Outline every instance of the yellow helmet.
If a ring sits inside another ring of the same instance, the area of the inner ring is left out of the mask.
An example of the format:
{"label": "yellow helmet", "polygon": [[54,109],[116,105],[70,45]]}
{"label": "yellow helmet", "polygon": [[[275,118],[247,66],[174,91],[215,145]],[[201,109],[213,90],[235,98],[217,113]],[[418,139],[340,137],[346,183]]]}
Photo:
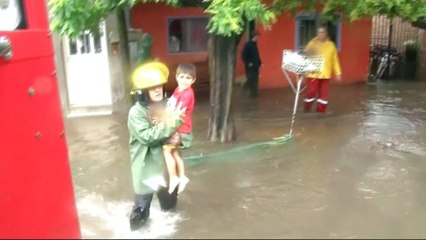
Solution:
{"label": "yellow helmet", "polygon": [[135,69],[132,75],[133,91],[146,89],[157,86],[167,83],[169,72],[169,70],[166,65],[162,63],[157,61],[153,61],[140,66]]}

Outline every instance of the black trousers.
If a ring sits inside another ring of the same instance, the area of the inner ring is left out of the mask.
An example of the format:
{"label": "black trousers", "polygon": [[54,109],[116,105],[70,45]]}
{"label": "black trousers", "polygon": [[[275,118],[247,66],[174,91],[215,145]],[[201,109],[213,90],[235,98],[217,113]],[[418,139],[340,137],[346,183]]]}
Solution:
{"label": "black trousers", "polygon": [[[171,194],[168,193],[168,189],[166,188],[161,188],[156,192],[160,205],[161,209],[165,211],[170,210],[176,207],[177,203],[177,192],[178,188],[176,188],[174,192]],[[149,194],[135,194],[135,199],[134,208],[148,209],[150,208],[153,197],[153,193]]]}
{"label": "black trousers", "polygon": [[258,93],[259,74],[259,67],[255,67],[255,66],[250,67],[246,66],[246,75],[247,81],[245,85],[245,86],[249,91],[249,96],[252,97],[257,97]]}
{"label": "black trousers", "polygon": [[[151,204],[153,197],[153,193],[149,194],[135,194],[134,206],[133,207],[132,212],[130,216],[130,225],[132,230],[136,230],[141,227],[148,219],[150,215],[150,210]],[[175,208],[177,204],[177,194],[178,188],[177,186],[172,194],[169,194],[167,188],[162,188],[157,191],[157,196],[159,200],[160,206],[163,211],[167,211]]]}

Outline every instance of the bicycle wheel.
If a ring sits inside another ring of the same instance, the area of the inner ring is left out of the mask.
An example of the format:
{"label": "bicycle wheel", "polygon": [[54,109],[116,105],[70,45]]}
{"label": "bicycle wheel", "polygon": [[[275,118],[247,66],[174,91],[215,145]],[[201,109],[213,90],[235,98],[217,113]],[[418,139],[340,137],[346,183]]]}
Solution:
{"label": "bicycle wheel", "polygon": [[393,59],[390,64],[390,77],[394,78],[396,76],[398,67],[398,63],[397,60]]}
{"label": "bicycle wheel", "polygon": [[382,76],[386,67],[386,63],[383,61],[381,61],[376,73],[375,78],[375,80],[379,80]]}

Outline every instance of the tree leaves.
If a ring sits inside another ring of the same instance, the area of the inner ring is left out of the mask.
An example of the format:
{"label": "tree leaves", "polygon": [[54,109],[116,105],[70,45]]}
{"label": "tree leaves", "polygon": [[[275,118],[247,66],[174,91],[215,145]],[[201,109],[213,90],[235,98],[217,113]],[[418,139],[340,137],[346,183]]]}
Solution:
{"label": "tree leaves", "polygon": [[[131,7],[138,3],[158,3],[162,2],[172,6],[179,6],[184,1],[191,2],[187,0],[49,0],[51,24],[51,28],[55,31],[63,35],[67,35],[73,39],[78,37],[86,30],[99,35],[99,25],[101,21],[113,11],[118,8]],[[225,36],[229,36],[233,34],[238,34],[244,31],[245,20],[257,20],[263,24],[267,25],[276,20],[276,14],[265,6],[260,0],[193,0],[194,4],[207,6],[205,12],[211,15],[210,22],[208,26],[209,32]],[[202,1],[202,4],[197,2]]]}
{"label": "tree leaves", "polygon": [[105,18],[115,10],[119,8],[131,7],[140,2],[146,3],[149,2],[156,2],[154,3],[164,2],[170,5],[174,6],[178,4],[180,0],[49,0],[49,16],[51,20],[51,26],[52,30],[57,32],[62,35],[67,35],[72,39],[80,37],[86,30],[97,36],[100,34],[100,25]]}
{"label": "tree leaves", "polygon": [[[394,17],[398,16],[410,22],[415,22],[419,19],[426,17],[426,0],[268,0],[270,1],[262,0],[49,0],[51,24],[51,28],[55,31],[63,35],[68,35],[72,38],[78,38],[86,29],[96,35],[99,34],[99,25],[105,17],[118,8],[131,7],[139,3],[165,3],[172,6],[178,6],[183,5],[187,6],[192,4],[198,7],[203,6],[205,12],[211,16],[208,26],[209,33],[225,36],[243,33],[246,20],[255,20],[266,26],[275,22],[278,16],[284,12],[290,12],[294,13],[299,10],[311,11],[315,11],[318,6],[324,6],[322,10],[324,18],[331,20],[336,19],[336,13],[341,13],[347,16],[351,21],[366,17],[378,15],[385,15],[390,17]],[[270,2],[268,6],[263,2]]]}
{"label": "tree leaves", "polygon": [[326,3],[324,11],[327,12],[333,11],[337,9],[341,9],[350,19],[352,21],[360,19],[365,17],[369,17],[379,15],[384,15],[390,17],[390,18],[399,17],[407,21],[412,22],[423,16],[426,16],[426,0],[330,0]]}
{"label": "tree leaves", "polygon": [[50,0],[49,3],[51,23],[51,28],[63,35],[67,35],[71,38],[74,39],[80,36],[83,32],[87,30],[91,32],[95,35],[99,35],[99,29],[101,21],[105,17],[115,8],[119,6],[120,2],[118,0],[114,6],[111,2],[100,0]]}
{"label": "tree leaves", "polygon": [[239,34],[244,31],[245,20],[256,20],[263,24],[267,25],[276,20],[275,14],[270,10],[259,0],[204,0],[209,4],[205,12],[210,14],[211,18],[208,26],[209,32],[219,35],[228,36],[235,34]]}

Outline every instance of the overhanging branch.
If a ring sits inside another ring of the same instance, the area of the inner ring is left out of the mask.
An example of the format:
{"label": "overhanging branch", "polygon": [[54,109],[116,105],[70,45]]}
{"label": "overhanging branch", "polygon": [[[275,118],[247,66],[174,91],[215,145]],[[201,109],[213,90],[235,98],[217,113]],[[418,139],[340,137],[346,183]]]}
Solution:
{"label": "overhanging branch", "polygon": [[426,17],[422,17],[420,18],[416,21],[412,23],[412,26],[417,27],[422,29],[426,29]]}

